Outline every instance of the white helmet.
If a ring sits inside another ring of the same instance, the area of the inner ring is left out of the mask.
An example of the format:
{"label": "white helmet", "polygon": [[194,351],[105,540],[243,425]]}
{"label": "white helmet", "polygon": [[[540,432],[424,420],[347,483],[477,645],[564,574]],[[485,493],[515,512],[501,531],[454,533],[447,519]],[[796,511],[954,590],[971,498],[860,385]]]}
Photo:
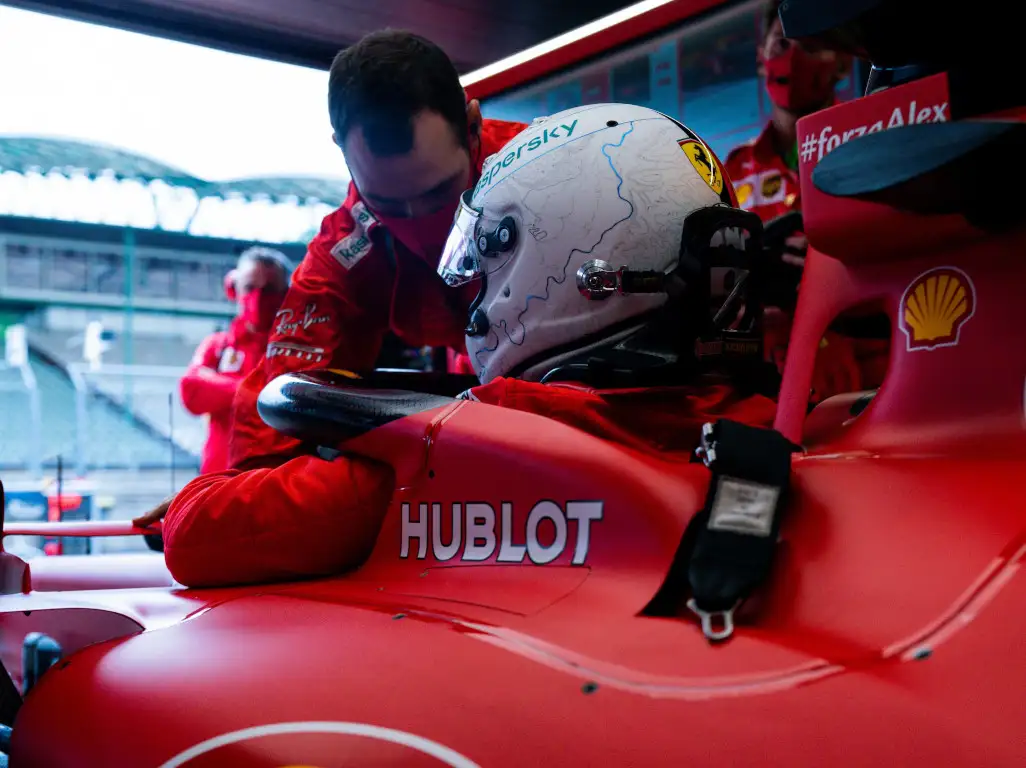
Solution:
{"label": "white helmet", "polygon": [[[437,271],[453,287],[476,279],[482,284],[467,326],[467,352],[482,383],[506,374],[537,381],[559,366],[634,335],[670,302],[671,280],[682,286],[704,281],[703,290],[691,297],[706,296],[702,312],[708,317],[711,282],[707,252],[716,232],[735,233],[737,238],[720,238],[720,247],[743,255],[739,228],[762,233],[756,216],[738,210],[731,184],[714,154],[698,136],[676,121],[652,109],[624,104],[601,104],[575,108],[536,121],[485,162],[480,183],[464,194]],[[722,269],[718,277],[736,283],[737,269],[730,276]]]}

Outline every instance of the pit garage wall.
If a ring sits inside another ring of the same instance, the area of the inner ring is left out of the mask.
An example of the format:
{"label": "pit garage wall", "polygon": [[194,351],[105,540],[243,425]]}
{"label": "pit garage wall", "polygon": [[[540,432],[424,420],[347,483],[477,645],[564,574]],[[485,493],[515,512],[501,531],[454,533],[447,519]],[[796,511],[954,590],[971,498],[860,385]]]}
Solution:
{"label": "pit garage wall", "polygon": [[[756,137],[769,118],[771,105],[756,70],[756,50],[760,37],[760,4],[759,0],[730,5],[647,40],[604,54],[582,65],[482,100],[484,117],[529,122],[535,117],[586,104],[608,102],[625,102],[647,106],[679,119],[702,136],[722,159],[735,146]],[[862,92],[867,68],[858,62],[852,77],[838,85],[838,99],[847,100]]]}

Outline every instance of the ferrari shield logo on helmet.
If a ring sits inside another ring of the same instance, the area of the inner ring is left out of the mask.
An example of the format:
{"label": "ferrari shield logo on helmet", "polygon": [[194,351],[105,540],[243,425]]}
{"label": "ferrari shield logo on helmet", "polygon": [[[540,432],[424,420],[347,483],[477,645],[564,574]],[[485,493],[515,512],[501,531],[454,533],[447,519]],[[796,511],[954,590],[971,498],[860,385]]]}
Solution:
{"label": "ferrari shield logo on helmet", "polygon": [[723,176],[718,163],[706,146],[700,142],[692,139],[688,139],[677,142],[696,170],[717,195],[723,195]]}

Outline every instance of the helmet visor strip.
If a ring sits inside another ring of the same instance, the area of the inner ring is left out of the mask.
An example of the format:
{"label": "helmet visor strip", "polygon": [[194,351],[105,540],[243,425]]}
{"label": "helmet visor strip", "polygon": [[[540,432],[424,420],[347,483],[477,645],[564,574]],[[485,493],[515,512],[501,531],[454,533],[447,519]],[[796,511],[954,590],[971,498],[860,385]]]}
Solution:
{"label": "helmet visor strip", "polygon": [[475,235],[482,213],[471,205],[473,190],[469,189],[461,195],[459,206],[455,215],[453,224],[444,247],[437,272],[450,287],[457,287],[463,285],[479,277],[481,263],[475,243]]}

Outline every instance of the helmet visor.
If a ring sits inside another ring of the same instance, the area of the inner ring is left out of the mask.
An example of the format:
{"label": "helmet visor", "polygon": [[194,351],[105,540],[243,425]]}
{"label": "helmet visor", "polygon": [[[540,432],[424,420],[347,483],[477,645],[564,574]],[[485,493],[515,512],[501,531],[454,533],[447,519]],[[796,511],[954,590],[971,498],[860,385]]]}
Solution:
{"label": "helmet visor", "polygon": [[475,241],[475,235],[478,223],[481,218],[481,212],[470,205],[474,189],[469,189],[462,194],[455,218],[444,247],[437,271],[448,286],[457,287],[470,282],[480,276],[480,267],[481,263]]}

